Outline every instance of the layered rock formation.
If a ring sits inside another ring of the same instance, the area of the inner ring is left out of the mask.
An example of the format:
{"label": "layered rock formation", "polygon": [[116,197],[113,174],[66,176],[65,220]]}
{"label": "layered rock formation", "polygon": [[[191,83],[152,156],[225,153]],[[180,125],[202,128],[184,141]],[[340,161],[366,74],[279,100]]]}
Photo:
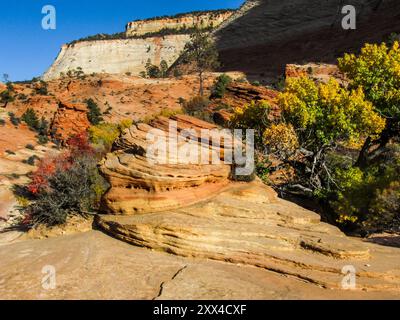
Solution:
{"label": "layered rock formation", "polygon": [[53,120],[51,124],[51,128],[52,134],[56,137],[61,141],[66,141],[72,136],[79,134],[86,131],[91,125],[88,119],[87,114],[87,108],[86,104],[81,103],[59,102],[59,107],[57,111],[54,115]]}
{"label": "layered rock formation", "polygon": [[335,227],[321,222],[319,215],[279,198],[273,190],[257,181],[250,183],[234,183],[211,199],[180,209],[129,216],[101,216],[97,218],[97,225],[111,235],[132,244],[185,257],[203,258],[243,265],[249,265],[279,273],[323,288],[342,289],[342,267],[353,266],[356,271],[356,290],[381,290],[400,294],[400,267],[398,263],[399,249],[386,248],[366,243],[347,237]]}
{"label": "layered rock formation", "polygon": [[[79,68],[86,74],[99,73],[119,74],[128,73],[136,75],[145,70],[145,65],[149,59],[153,65],[159,65],[163,59],[170,65],[174,63],[182,52],[190,37],[188,31],[195,26],[202,28],[215,28],[233,14],[234,10],[220,10],[201,13],[197,12],[179,15],[175,17],[166,17],[135,21],[127,24],[124,39],[94,40],[79,41],[62,47],[60,52],[52,66],[44,73],[43,79],[47,81],[61,76],[60,75]],[[170,30],[169,35],[153,35],[164,30]]]}
{"label": "layered rock formation", "polygon": [[170,65],[178,58],[190,36],[182,33],[181,35],[169,35],[162,37],[155,37],[140,39],[107,40],[85,41],[63,46],[56,60],[43,76],[43,80],[50,80],[59,77],[61,73],[65,74],[69,71],[81,68],[83,72],[87,74],[96,73],[122,74],[128,72],[136,75],[145,70],[145,65],[149,59],[154,64],[158,66],[163,59]]}
{"label": "layered rock formation", "polygon": [[[200,259],[186,258],[136,247],[110,237],[98,231],[91,231],[79,234],[42,240],[27,240],[10,243],[5,238],[8,234],[0,234],[0,296],[4,299],[58,299],[62,300],[73,299],[131,299],[161,300],[168,299],[231,300],[266,299],[399,299],[400,295],[392,291],[326,290],[314,284],[292,276],[255,267]],[[44,275],[40,271],[48,264],[56,268],[56,287],[52,290],[43,290],[42,283]]]}
{"label": "layered rock formation", "polygon": [[[110,190],[104,197],[104,210],[110,213],[128,215],[178,208],[182,206],[191,204],[211,196],[225,187],[229,182],[231,167],[223,162],[225,153],[232,152],[232,146],[225,142],[222,152],[217,149],[217,139],[206,141],[201,140],[200,133],[202,129],[209,130],[216,129],[216,126],[185,115],[178,115],[170,118],[159,117],[153,121],[149,125],[141,123],[126,130],[121,137],[115,144],[116,151],[107,155],[100,165],[100,169],[112,186]],[[166,138],[164,142],[169,143],[169,134],[175,129],[169,127],[176,124],[176,130],[179,135],[184,130],[194,129],[195,135],[188,137],[198,150],[198,158],[186,164],[179,161],[178,156],[186,152],[187,139],[178,139],[176,146],[176,150],[172,151],[171,144],[168,144],[165,156],[165,162],[160,162],[157,158],[149,156],[148,152],[153,142],[148,140],[148,132],[156,130],[155,134]],[[211,164],[211,159],[215,154],[221,162],[220,164]],[[210,164],[200,164],[200,157],[202,153]]]}
{"label": "layered rock formation", "polygon": [[[400,294],[400,267],[398,263],[399,249],[387,249],[365,243],[345,236],[338,228],[321,222],[319,215],[277,197],[275,191],[256,180],[250,183],[229,181],[231,166],[222,163],[218,165],[202,164],[191,165],[153,163],[154,156],[148,153],[151,144],[146,138],[149,131],[156,128],[160,138],[170,127],[169,120],[175,120],[178,133],[190,128],[195,130],[187,137],[201,148],[205,148],[208,153],[215,148],[215,144],[199,140],[198,130],[203,129],[213,129],[213,125],[185,116],[176,116],[169,119],[160,117],[149,124],[139,124],[127,130],[115,145],[115,151],[107,156],[100,166],[101,170],[110,183],[111,188],[104,198],[104,210],[109,214],[96,217],[97,226],[112,236],[132,244],[185,257],[209,259],[237,264],[254,266],[298,279],[322,288],[341,289],[343,276],[342,267],[352,266],[357,270],[357,290],[380,290]],[[223,143],[223,151],[217,155],[222,159],[235,144]],[[166,158],[173,159],[173,153],[166,152]]]}
{"label": "layered rock formation", "polygon": [[[254,78],[267,79],[283,75],[286,64],[310,62],[334,62],[336,57],[346,52],[357,50],[366,42],[380,42],[386,40],[391,33],[400,31],[400,3],[396,0],[352,0],[346,1],[328,0],[324,1],[316,0],[247,0],[245,5],[217,30],[215,34],[223,65],[225,70],[236,70],[245,72]],[[345,5],[352,5],[356,8],[357,20],[356,30],[343,30],[342,25],[342,18],[346,16],[340,12]]]}
{"label": "layered rock formation", "polygon": [[151,33],[156,33],[162,30],[169,29],[173,30],[188,29],[195,27],[202,29],[213,28],[217,27],[231,16],[235,12],[232,10],[219,10],[215,11],[195,12],[178,15],[174,17],[167,17],[144,20],[134,21],[127,24],[126,29],[126,36],[142,36]]}

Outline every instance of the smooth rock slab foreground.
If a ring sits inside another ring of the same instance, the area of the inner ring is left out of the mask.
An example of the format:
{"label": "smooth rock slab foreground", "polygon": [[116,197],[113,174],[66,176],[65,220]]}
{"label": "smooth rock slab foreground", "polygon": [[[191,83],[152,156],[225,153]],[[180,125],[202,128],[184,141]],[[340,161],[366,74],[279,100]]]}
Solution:
{"label": "smooth rock slab foreground", "polygon": [[320,222],[320,216],[291,203],[278,198],[272,189],[257,181],[252,183],[234,183],[228,188],[211,199],[180,209],[129,216],[120,216],[104,215],[97,217],[96,222],[98,226],[112,236],[135,245],[186,257],[209,259],[252,266],[269,270],[329,289],[341,289],[342,268],[349,265],[355,266],[358,290],[386,290],[400,293],[400,249],[388,248],[366,243],[358,239],[347,237],[336,227]]}
{"label": "smooth rock slab foreground", "polygon": [[[327,290],[313,284],[285,275],[254,267],[220,262],[181,257],[139,248],[111,238],[98,231],[92,231],[84,233],[43,240],[28,240],[6,245],[0,247],[0,299],[171,299],[224,299],[228,300],[249,299],[400,299],[400,293],[391,291],[383,292],[379,291],[373,292],[334,290]],[[46,291],[42,286],[43,277],[42,268],[47,265],[55,266],[56,273],[56,289]]]}

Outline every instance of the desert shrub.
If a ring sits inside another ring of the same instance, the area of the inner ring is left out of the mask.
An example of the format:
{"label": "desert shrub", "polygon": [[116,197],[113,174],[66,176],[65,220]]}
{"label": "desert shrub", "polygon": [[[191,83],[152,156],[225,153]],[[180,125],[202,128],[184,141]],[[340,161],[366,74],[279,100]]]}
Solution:
{"label": "desert shrub", "polygon": [[40,145],[44,145],[48,143],[49,142],[49,138],[45,135],[38,135],[37,138],[37,140]]}
{"label": "desert shrub", "polygon": [[24,113],[21,118],[21,120],[25,122],[31,129],[37,130],[39,127],[39,120],[35,112],[32,108],[28,108]]}
{"label": "desert shrub", "polygon": [[182,106],[183,112],[191,116],[199,118],[205,120],[209,120],[210,116],[211,115],[207,115],[206,109],[209,105],[210,104],[210,100],[204,97],[200,96],[196,96],[189,100],[190,101],[185,101]]}
{"label": "desert shrub", "polygon": [[274,154],[281,158],[285,158],[288,159],[295,153],[299,146],[298,138],[294,129],[292,125],[288,125],[283,123],[279,123],[277,124],[273,124],[264,131],[263,138],[264,143],[267,148],[269,154]]}
{"label": "desert shrub", "polygon": [[34,110],[30,108],[22,115],[21,120],[25,122],[30,128],[34,130],[38,133],[37,137],[38,141],[38,143],[42,145],[46,144],[49,140],[48,138],[49,130],[48,121],[43,117],[39,120]]}
{"label": "desert shrub", "polygon": [[14,151],[10,150],[5,150],[6,153],[10,155],[16,155],[16,153]]}
{"label": "desert shrub", "polygon": [[347,229],[361,228],[365,230],[379,231],[394,227],[400,228],[400,183],[399,179],[400,169],[400,155],[391,154],[392,159],[389,162],[382,159],[380,162],[362,169],[358,167],[338,168],[335,173],[335,181],[339,185],[330,204],[335,214],[337,222],[342,226]]}
{"label": "desert shrub", "polygon": [[91,142],[97,146],[99,146],[102,150],[107,152],[111,150],[112,145],[115,141],[125,129],[131,127],[133,123],[133,121],[129,119],[124,119],[118,124],[106,123],[102,123],[95,126],[91,126],[88,131]]}
{"label": "desert shrub", "polygon": [[82,134],[71,138],[68,142],[68,150],[57,156],[51,158],[47,158],[41,161],[37,170],[31,177],[32,181],[27,188],[34,200],[25,209],[26,216],[25,223],[31,226],[41,224],[52,226],[65,223],[68,217],[72,215],[84,215],[89,214],[98,209],[101,196],[107,188],[107,184],[98,172],[97,165],[98,159],[94,150],[89,144],[89,140],[86,134]]}
{"label": "desert shrub", "polygon": [[39,84],[35,89],[36,94],[41,95],[48,95],[48,86],[46,82],[41,80],[39,83]]}
{"label": "desert shrub", "polygon": [[107,102],[105,103],[106,111],[102,114],[110,114],[110,113],[112,110],[113,109],[111,105]]}
{"label": "desert shrub", "polygon": [[23,159],[23,163],[29,164],[29,165],[33,166],[35,165],[35,161],[39,158],[37,156],[33,155],[34,156],[30,156],[28,159],[24,160]]}
{"label": "desert shrub", "polygon": [[169,70],[168,63],[164,60],[163,59],[160,63],[160,77],[162,78],[166,78],[168,75],[168,68]]}
{"label": "desert shrub", "polygon": [[211,98],[223,98],[225,94],[227,86],[232,82],[232,78],[225,74],[221,74],[217,79],[212,90]]}
{"label": "desert shrub", "polygon": [[18,99],[21,100],[27,100],[28,98],[28,96],[22,93],[18,95]]}
{"label": "desert shrub", "polygon": [[0,101],[3,103],[9,103],[14,101],[15,99],[15,98],[11,91],[7,89],[7,90],[2,91],[0,94]]}
{"label": "desert shrub", "polygon": [[231,122],[230,126],[235,129],[255,129],[255,142],[259,147],[262,142],[262,137],[264,132],[270,123],[269,116],[270,109],[270,105],[265,101],[252,101],[251,103],[240,108],[236,108],[232,117],[230,121]]}
{"label": "desert shrub", "polygon": [[18,126],[21,122],[20,118],[16,117],[14,113],[10,112],[11,113],[8,113],[10,121],[14,126],[18,127]]}
{"label": "desert shrub", "polygon": [[372,103],[374,108],[386,121],[385,129],[380,134],[379,139],[375,139],[371,137],[365,141],[362,154],[360,154],[357,165],[362,166],[367,164],[369,158],[373,157],[376,147],[383,148],[389,143],[392,138],[400,136],[400,50],[398,41],[394,41],[393,45],[389,47],[384,43],[379,45],[375,44],[366,44],[359,55],[350,54],[346,54],[338,60],[340,70],[346,74],[350,81],[349,88],[362,90],[365,94],[366,99]]}
{"label": "desert shrub", "polygon": [[24,147],[30,150],[34,150],[35,148],[32,144],[28,144]]}
{"label": "desert shrub", "polygon": [[103,119],[101,116],[101,111],[96,102],[91,98],[87,100],[86,99],[86,103],[88,108],[87,116],[89,121],[92,125],[96,125],[103,121]]}
{"label": "desert shrub", "polygon": [[4,126],[6,123],[7,122],[3,119],[0,119],[0,126]]}
{"label": "desert shrub", "polygon": [[175,68],[173,72],[173,74],[175,78],[179,78],[182,77],[183,74],[182,71],[177,68]]}
{"label": "desert shrub", "polygon": [[148,59],[148,60],[145,67],[146,71],[146,76],[149,78],[160,78],[161,76],[161,72],[159,67],[155,65],[152,64],[150,59]]}

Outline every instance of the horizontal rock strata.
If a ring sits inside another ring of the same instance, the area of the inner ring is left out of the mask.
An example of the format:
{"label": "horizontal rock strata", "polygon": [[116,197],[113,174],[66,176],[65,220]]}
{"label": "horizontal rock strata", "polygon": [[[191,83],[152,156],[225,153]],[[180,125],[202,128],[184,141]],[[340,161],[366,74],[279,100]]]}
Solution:
{"label": "horizontal rock strata", "polygon": [[[183,115],[178,115],[171,118],[160,117],[148,124],[141,123],[126,130],[121,137],[115,144],[115,151],[107,155],[100,165],[100,169],[112,186],[103,201],[105,211],[116,214],[128,215],[176,208],[194,203],[210,196],[223,189],[229,182],[231,166],[224,163],[224,152],[232,150],[232,144],[222,143],[222,152],[214,142],[218,140],[213,138],[210,142],[201,140],[201,129],[209,130],[216,129],[214,125]],[[168,149],[165,155],[166,163],[155,163],[158,157],[152,158],[147,151],[150,145],[146,135],[152,130],[156,130],[161,134],[168,134],[170,123],[176,123],[177,134],[190,129],[194,131],[188,137],[194,144],[200,154],[205,154],[208,164],[199,164],[200,158],[189,164],[177,163],[177,155],[187,141],[182,140],[176,145],[178,152],[172,153]],[[217,158],[221,163],[215,164],[211,163],[212,157]]]}
{"label": "horizontal rock strata", "polygon": [[335,227],[321,222],[319,215],[277,197],[274,191],[258,182],[252,183],[235,183],[211,199],[185,208],[123,217],[105,215],[97,218],[97,225],[111,235],[132,244],[181,256],[203,258],[239,264],[250,265],[269,270],[326,288],[340,289],[343,278],[342,269],[346,266],[354,266],[356,273],[356,290],[386,290],[400,292],[400,268],[398,262],[399,249],[387,249],[347,237]]}

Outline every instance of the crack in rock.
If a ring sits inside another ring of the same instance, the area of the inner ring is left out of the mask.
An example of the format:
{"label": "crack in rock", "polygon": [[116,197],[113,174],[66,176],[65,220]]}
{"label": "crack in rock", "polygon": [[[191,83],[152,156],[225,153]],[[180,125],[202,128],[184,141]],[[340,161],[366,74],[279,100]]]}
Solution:
{"label": "crack in rock", "polygon": [[163,293],[165,284],[168,282],[172,281],[177,278],[178,275],[185,270],[188,266],[189,265],[185,265],[177,271],[169,281],[165,281],[161,282],[160,287],[160,289],[158,295],[151,300],[155,300],[160,297]]}

